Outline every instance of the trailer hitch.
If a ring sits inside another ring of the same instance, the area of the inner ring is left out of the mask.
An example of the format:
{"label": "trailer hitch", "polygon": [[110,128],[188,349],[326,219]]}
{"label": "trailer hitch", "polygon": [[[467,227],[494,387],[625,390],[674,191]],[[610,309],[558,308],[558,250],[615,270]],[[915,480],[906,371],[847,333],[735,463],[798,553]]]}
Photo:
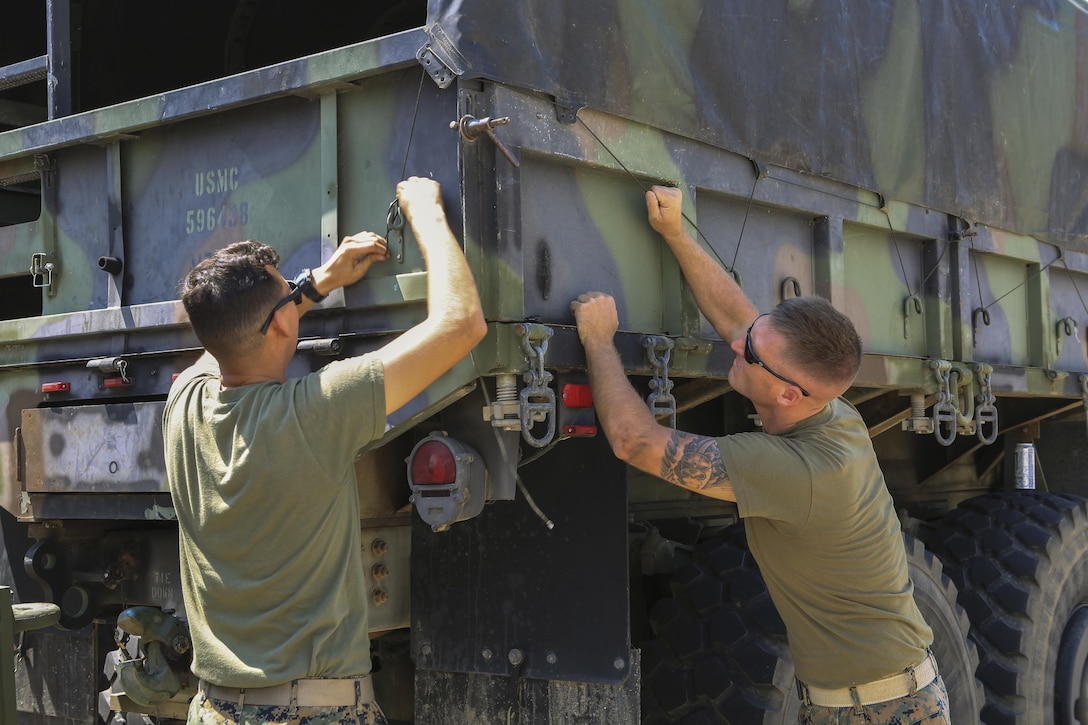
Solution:
{"label": "trailer hitch", "polygon": [[120,646],[132,635],[140,637],[138,658],[132,659],[121,659],[116,666],[117,675],[125,693],[131,700],[143,706],[152,707],[175,696],[188,683],[192,644],[186,623],[174,616],[171,611],[147,606],[133,606],[118,614],[117,627],[126,634],[117,641]]}

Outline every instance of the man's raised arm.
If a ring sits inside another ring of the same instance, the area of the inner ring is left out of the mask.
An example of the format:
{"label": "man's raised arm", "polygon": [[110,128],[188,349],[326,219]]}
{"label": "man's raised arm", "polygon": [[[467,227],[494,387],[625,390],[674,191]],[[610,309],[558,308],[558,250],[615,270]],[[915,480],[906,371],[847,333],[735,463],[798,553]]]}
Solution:
{"label": "man's raised arm", "polygon": [[398,184],[397,195],[401,208],[417,239],[427,267],[427,318],[376,352],[384,367],[386,412],[391,413],[412,399],[467,355],[483,338],[487,330],[476,286],[464,256],[449,226],[443,209],[439,184],[432,180],[414,177]]}
{"label": "man's raised arm", "polygon": [[660,234],[675,256],[702,312],[723,340],[731,342],[743,335],[746,328],[758,314],[758,310],[746,296],[729,272],[691,237],[684,227],[682,213],[682,191],[671,187],[655,186],[645,194],[649,224]]}

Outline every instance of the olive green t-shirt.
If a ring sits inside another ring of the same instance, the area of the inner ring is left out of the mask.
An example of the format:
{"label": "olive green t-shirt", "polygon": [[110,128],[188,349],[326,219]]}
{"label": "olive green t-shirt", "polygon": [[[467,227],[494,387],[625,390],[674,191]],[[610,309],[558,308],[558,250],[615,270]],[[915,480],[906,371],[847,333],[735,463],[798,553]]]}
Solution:
{"label": "olive green t-shirt", "polygon": [[211,683],[231,687],[270,686],[305,677],[347,677],[370,672],[366,590],[362,562],[358,497],[354,474],[354,456],[363,445],[382,435],[385,427],[384,383],[381,362],[367,356],[338,361],[302,378],[221,389],[217,363],[207,354],[174,381],[164,411],[164,435],[168,480],[179,526],[183,597],[193,642],[193,674]]}
{"label": "olive green t-shirt", "polygon": [[863,419],[849,403],[840,398],[780,436],[757,432],[729,435],[718,440],[724,464],[735,491],[740,515],[744,518],[749,545],[786,627],[797,678],[808,684],[828,688],[840,688],[880,679],[921,661],[933,635],[914,602],[900,526]]}

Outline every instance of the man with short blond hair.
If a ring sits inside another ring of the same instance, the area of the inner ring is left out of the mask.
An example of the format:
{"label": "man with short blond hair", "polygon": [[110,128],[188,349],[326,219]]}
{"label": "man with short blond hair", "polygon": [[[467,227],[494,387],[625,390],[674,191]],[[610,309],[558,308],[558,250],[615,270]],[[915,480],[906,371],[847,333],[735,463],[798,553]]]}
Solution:
{"label": "man with short blond hair", "polygon": [[842,396],[853,382],[861,363],[861,342],[850,320],[821,297],[788,299],[769,313],[760,314],[735,281],[682,227],[681,194],[676,188],[655,187],[646,194],[649,222],[673,251],[704,315],[737,356],[728,374],[732,387],[752,402],[764,429],[711,438],[660,426],[627,379],[612,340],[619,326],[615,301],[605,293],[587,292],[571,303],[588,361],[590,382],[599,420],[617,457],[646,472],[699,494],[737,503],[751,549],[786,628],[802,701],[799,720],[807,725],[846,722],[948,722],[947,693],[929,649],[934,636],[916,607],[898,520],[863,419]]}

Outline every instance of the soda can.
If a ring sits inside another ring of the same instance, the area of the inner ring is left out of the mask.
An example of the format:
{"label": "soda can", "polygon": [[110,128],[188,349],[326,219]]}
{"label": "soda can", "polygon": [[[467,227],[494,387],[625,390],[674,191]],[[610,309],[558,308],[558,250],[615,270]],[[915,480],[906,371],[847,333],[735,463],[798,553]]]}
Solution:
{"label": "soda can", "polygon": [[1015,487],[1019,489],[1031,490],[1035,489],[1035,451],[1033,443],[1017,443],[1015,449],[1015,467],[1014,471]]}

